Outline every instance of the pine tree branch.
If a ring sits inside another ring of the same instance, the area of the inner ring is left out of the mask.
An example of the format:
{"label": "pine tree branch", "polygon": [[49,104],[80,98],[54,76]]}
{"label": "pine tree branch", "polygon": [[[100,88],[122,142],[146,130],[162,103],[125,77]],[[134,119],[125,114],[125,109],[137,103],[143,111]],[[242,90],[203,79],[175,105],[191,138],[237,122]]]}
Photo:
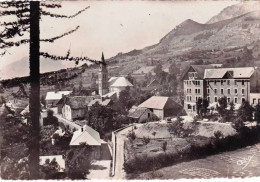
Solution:
{"label": "pine tree branch", "polygon": [[68,35],[73,33],[73,32],[77,31],[80,26],[77,26],[76,28],[68,32],[62,34],[62,35],[47,39],[42,39],[39,41],[46,42],[51,42],[51,43],[55,41],[56,40]]}
{"label": "pine tree branch", "polygon": [[51,4],[41,3],[40,6],[42,6],[46,8],[60,8],[63,7],[59,4]]}
{"label": "pine tree branch", "polygon": [[77,63],[78,65],[79,61],[86,61],[97,64],[103,64],[103,62],[101,61],[91,59],[87,57],[70,57],[68,52],[66,56],[62,56],[50,55],[49,53],[45,52],[40,52],[40,56],[44,56],[42,57],[50,59],[57,61],[57,60],[70,61],[75,61],[76,65]]}
{"label": "pine tree branch", "polygon": [[4,40],[0,38],[0,49],[9,48],[15,46],[20,46],[20,45],[29,43],[29,39],[24,39],[19,41],[13,42],[8,42],[2,41]]}
{"label": "pine tree branch", "polygon": [[29,7],[29,2],[27,1],[18,1],[12,0],[14,1],[6,1],[0,2],[0,8],[7,9],[12,7],[17,8],[21,8],[27,6]]}
{"label": "pine tree branch", "polygon": [[90,6],[87,7],[79,11],[73,15],[67,16],[69,15],[63,15],[55,14],[42,10],[41,11],[41,15],[48,16],[56,18],[69,18],[67,19],[73,18],[77,16],[89,8]]}
{"label": "pine tree branch", "polygon": [[22,25],[29,25],[30,20],[27,18],[25,19],[19,19],[18,21],[8,22],[4,22],[0,24],[0,26],[7,26]]}
{"label": "pine tree branch", "polygon": [[23,9],[20,8],[16,10],[12,10],[0,11],[0,16],[5,16],[14,15],[19,17],[20,16],[24,14],[25,13],[29,13],[29,8],[28,7],[26,8],[21,8]]}
{"label": "pine tree branch", "polygon": [[27,26],[21,25],[23,26],[13,25],[11,28],[7,27],[6,26],[3,32],[1,32],[0,37],[0,38],[5,39],[9,39],[14,38],[17,34],[18,36],[22,36],[25,35],[21,32],[25,32],[28,31],[30,27],[29,25]]}

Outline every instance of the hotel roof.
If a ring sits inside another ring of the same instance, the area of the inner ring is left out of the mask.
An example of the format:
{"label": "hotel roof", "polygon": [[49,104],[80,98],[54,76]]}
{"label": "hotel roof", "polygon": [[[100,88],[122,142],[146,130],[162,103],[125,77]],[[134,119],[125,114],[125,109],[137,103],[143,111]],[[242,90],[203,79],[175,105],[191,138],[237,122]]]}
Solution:
{"label": "hotel roof", "polygon": [[226,74],[227,73],[229,73],[231,77],[236,78],[250,78],[254,72],[254,68],[252,67],[243,67],[239,68],[226,68],[210,69],[206,69],[205,71],[204,78],[207,79],[219,79],[223,78]]}

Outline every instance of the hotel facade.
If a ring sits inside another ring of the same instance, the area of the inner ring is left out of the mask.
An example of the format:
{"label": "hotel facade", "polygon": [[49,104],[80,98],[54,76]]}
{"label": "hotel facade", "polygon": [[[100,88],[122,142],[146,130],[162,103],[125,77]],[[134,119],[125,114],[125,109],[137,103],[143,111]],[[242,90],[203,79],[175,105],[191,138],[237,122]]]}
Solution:
{"label": "hotel facade", "polygon": [[[191,65],[189,69],[185,73],[183,77],[184,93],[184,108],[187,114],[195,115],[197,112],[196,103],[198,98],[207,99],[209,102],[209,107],[217,104],[219,98],[226,96],[228,103],[232,102],[238,106],[244,101],[248,101],[252,104],[250,99],[250,95],[254,94],[255,95],[260,95],[260,82],[259,84],[260,78],[259,69],[252,67],[230,68],[214,68],[210,65]],[[260,100],[254,100],[255,103],[258,102],[260,103]]]}

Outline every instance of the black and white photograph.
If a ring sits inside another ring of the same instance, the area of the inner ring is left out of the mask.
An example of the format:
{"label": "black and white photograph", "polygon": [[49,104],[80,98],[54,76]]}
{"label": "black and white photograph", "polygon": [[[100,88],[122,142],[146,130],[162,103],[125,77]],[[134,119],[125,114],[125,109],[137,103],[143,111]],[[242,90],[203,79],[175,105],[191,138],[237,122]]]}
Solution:
{"label": "black and white photograph", "polygon": [[227,180],[260,178],[260,1],[247,0],[157,0],[126,0],[118,1],[106,0],[100,1],[75,0],[53,1],[8,0],[0,2],[0,180],[175,180],[210,179],[223,178]]}

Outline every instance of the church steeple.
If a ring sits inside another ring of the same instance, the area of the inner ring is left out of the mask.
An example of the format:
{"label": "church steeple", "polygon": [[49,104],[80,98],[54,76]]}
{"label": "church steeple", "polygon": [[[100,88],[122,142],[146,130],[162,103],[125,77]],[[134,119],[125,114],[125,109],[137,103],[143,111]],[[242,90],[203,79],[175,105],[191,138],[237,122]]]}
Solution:
{"label": "church steeple", "polygon": [[99,94],[100,96],[104,95],[109,92],[108,83],[108,73],[106,64],[103,52],[102,51],[101,62],[100,67],[98,75],[99,90]]}
{"label": "church steeple", "polygon": [[104,63],[105,63],[105,61],[103,52],[102,50],[101,62]]}

